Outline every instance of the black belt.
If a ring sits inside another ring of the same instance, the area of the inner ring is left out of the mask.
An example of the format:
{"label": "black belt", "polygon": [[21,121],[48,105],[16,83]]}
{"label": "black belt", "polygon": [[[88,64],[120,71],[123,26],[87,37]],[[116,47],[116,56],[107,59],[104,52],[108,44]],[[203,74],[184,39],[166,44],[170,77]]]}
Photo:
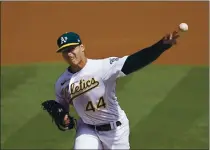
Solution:
{"label": "black belt", "polygon": [[[90,127],[97,130],[98,131],[110,131],[111,129],[111,125],[109,124],[106,124],[102,125],[97,125],[99,126],[91,125],[87,125]],[[116,123],[116,126],[120,126],[121,124],[120,120],[119,122],[118,120]]]}

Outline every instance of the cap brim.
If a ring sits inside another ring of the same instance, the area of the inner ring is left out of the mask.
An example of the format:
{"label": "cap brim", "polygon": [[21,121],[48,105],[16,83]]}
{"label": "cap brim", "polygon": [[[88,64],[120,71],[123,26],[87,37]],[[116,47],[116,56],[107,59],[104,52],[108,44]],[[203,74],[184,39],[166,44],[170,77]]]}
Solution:
{"label": "cap brim", "polygon": [[67,44],[66,44],[60,47],[56,52],[58,53],[64,51],[67,47],[79,45],[81,43],[69,43]]}

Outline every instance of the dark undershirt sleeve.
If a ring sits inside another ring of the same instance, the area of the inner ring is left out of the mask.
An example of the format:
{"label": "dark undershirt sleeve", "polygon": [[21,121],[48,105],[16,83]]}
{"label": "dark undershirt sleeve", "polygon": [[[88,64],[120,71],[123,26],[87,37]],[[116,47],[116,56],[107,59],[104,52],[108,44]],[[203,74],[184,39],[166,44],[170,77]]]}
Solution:
{"label": "dark undershirt sleeve", "polygon": [[123,73],[127,75],[140,69],[148,65],[157,59],[161,54],[172,46],[173,45],[167,44],[163,44],[163,39],[162,39],[153,45],[149,47],[143,49],[135,53],[130,55],[126,60],[121,70]]}

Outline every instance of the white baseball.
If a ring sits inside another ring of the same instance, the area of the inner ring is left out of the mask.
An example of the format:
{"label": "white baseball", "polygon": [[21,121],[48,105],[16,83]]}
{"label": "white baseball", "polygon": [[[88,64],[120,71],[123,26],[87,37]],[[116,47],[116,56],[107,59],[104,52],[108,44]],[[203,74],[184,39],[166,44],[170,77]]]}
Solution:
{"label": "white baseball", "polygon": [[179,29],[184,32],[188,30],[188,25],[186,23],[182,23],[179,25]]}

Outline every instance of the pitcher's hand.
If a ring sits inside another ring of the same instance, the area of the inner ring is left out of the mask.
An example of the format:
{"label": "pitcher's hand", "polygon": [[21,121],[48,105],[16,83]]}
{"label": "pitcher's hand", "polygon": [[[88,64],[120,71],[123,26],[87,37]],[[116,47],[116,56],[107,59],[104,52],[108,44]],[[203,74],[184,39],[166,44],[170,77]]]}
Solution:
{"label": "pitcher's hand", "polygon": [[69,125],[70,121],[69,117],[67,116],[69,115],[65,115],[64,119],[64,123],[67,127]]}
{"label": "pitcher's hand", "polygon": [[168,44],[172,45],[177,44],[177,40],[180,36],[178,31],[172,31],[174,32],[165,35],[163,39],[163,44]]}

